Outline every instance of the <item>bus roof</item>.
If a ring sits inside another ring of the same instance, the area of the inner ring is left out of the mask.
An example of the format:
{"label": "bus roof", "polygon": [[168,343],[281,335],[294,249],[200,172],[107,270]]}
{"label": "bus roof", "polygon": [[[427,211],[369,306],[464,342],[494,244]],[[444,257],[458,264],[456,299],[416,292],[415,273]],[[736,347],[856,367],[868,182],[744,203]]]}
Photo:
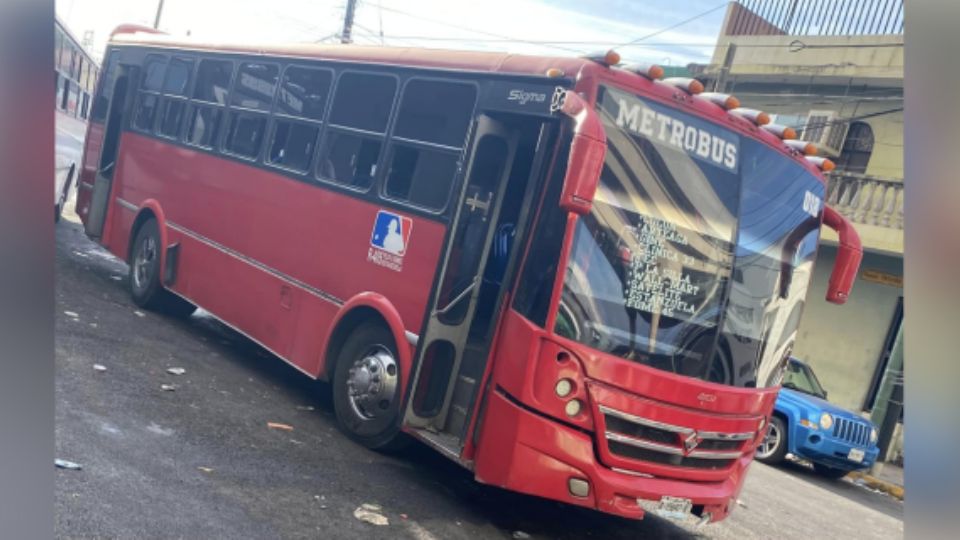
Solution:
{"label": "bus roof", "polygon": [[115,30],[111,37],[112,42],[118,44],[133,44],[146,46],[263,55],[274,55],[311,58],[351,62],[383,63],[416,67],[455,69],[543,76],[549,68],[559,68],[569,77],[576,78],[581,71],[602,70],[603,66],[584,58],[518,55],[504,52],[489,52],[403,47],[303,43],[285,44],[235,44],[183,39],[156,32],[152,28],[129,25],[123,25]]}
{"label": "bus roof", "polygon": [[[677,90],[657,81],[650,81],[636,74],[622,70],[612,70],[596,61],[585,58],[523,55],[509,53],[404,47],[303,43],[281,44],[242,44],[205,41],[179,38],[146,26],[123,23],[111,33],[110,42],[117,44],[201,51],[227,52],[269,56],[282,56],[362,63],[397,65],[401,66],[500,73],[543,77],[549,68],[559,68],[565,76],[575,80],[585,77],[618,81],[629,87],[640,85],[666,101]],[[764,142],[773,148],[791,157],[824,182],[824,176],[818,167],[787,147],[778,137],[756,127],[748,120],[726,113],[723,109],[704,100],[694,99],[691,105],[700,113],[717,121],[728,119],[727,127]]]}

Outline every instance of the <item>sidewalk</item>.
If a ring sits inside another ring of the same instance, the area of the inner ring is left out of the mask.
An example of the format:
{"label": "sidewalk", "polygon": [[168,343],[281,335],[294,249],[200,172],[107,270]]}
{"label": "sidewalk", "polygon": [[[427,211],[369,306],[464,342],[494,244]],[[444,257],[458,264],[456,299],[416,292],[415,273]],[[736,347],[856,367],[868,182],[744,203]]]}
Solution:
{"label": "sidewalk", "polygon": [[903,468],[889,463],[884,463],[875,474],[868,471],[856,471],[849,474],[848,478],[856,482],[860,480],[868,487],[882,491],[900,500],[904,500],[904,473]]}

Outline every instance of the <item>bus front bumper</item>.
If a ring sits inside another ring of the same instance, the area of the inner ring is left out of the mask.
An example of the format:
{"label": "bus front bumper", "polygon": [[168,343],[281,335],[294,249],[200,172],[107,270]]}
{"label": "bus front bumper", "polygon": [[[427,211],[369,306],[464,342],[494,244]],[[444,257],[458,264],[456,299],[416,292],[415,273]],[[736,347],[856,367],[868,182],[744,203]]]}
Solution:
{"label": "bus front bumper", "polygon": [[516,404],[500,392],[490,392],[484,417],[497,419],[496,425],[483,426],[477,450],[474,470],[478,481],[511,490],[582,506],[628,518],[641,519],[649,509],[657,507],[665,497],[672,500],[689,500],[696,517],[715,522],[726,518],[734,505],[752,455],[741,458],[728,478],[717,482],[687,481],[671,478],[650,477],[609,468],[598,462],[591,435],[540,415]]}

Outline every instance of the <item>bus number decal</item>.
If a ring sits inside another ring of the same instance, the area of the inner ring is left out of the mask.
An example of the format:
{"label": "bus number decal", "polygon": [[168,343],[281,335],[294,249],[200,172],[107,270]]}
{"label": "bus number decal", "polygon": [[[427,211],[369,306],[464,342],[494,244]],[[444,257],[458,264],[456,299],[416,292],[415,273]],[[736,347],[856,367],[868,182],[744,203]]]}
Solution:
{"label": "bus number decal", "polygon": [[803,205],[803,210],[813,217],[817,218],[820,212],[822,203],[820,198],[809,191],[806,191],[804,196]]}
{"label": "bus number decal", "polygon": [[402,271],[403,258],[409,244],[412,228],[412,220],[408,217],[384,210],[379,210],[376,217],[371,235],[370,246],[368,252],[367,261],[395,271]]}

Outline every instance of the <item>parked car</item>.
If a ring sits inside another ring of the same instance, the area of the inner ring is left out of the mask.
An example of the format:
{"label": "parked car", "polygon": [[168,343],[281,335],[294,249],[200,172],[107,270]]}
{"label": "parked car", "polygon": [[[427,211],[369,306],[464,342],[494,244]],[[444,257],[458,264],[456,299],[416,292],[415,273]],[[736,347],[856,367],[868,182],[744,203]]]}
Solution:
{"label": "parked car", "polygon": [[757,451],[756,459],[767,464],[776,464],[783,460],[788,453],[812,462],[817,473],[829,478],[841,478],[851,471],[870,467],[876,459],[879,452],[877,445],[878,431],[871,422],[852,412],[844,409],[827,401],[827,393],[808,364],[790,357],[766,436]]}

